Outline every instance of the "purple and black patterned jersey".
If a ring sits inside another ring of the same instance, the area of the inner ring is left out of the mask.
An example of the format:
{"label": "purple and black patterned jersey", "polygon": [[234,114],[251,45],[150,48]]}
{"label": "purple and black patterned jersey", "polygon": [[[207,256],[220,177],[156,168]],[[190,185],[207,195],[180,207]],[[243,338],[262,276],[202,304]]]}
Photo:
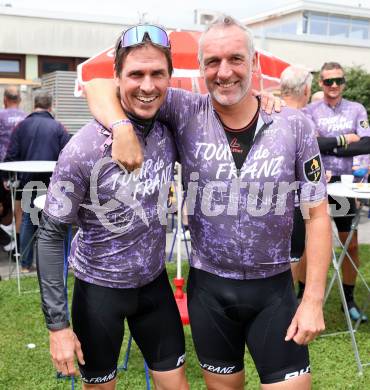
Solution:
{"label": "purple and black patterned jersey", "polygon": [[[340,102],[333,108],[323,100],[315,102],[305,107],[304,112],[309,115],[315,124],[318,136],[325,137],[336,137],[343,134],[356,133],[361,137],[370,136],[370,130],[366,110],[360,103],[349,101],[342,98]],[[342,174],[352,174],[353,157],[339,157],[331,155],[323,155],[323,162],[326,170],[330,170],[333,176],[338,176]]]}
{"label": "purple and black patterned jersey", "polygon": [[26,113],[19,109],[10,108],[6,109],[0,110],[0,163],[4,160],[9,144],[10,139],[12,132],[18,123],[26,117]]}
{"label": "purple and black patterned jersey", "polygon": [[224,129],[215,113],[209,95],[196,95],[180,90],[170,89],[160,112],[160,118],[169,122],[175,130],[175,137],[183,169],[183,178],[187,191],[187,205],[192,242],[191,266],[226,278],[239,279],[252,279],[269,277],[287,270],[290,265],[289,255],[294,205],[295,184],[299,188],[301,202],[310,202],[320,200],[326,197],[326,185],[324,175],[321,171],[319,150],[313,128],[301,112],[286,108],[279,114],[267,115],[260,113],[253,145],[240,171],[236,169]]}
{"label": "purple and black patterned jersey", "polygon": [[94,120],[81,129],[70,141],[62,151],[50,183],[44,212],[51,217],[63,223],[75,223],[79,229],[72,243],[69,261],[77,277],[86,282],[114,288],[131,288],[143,286],[156,278],[163,271],[165,256],[165,230],[167,197],[173,174],[173,168],[176,152],[172,136],[164,125],[157,122],[144,140],[141,130],[135,129],[142,143],[144,154],[143,167],[138,171],[131,173],[121,169],[110,157],[111,147],[101,148],[104,143],[108,145],[107,141],[110,133]]}

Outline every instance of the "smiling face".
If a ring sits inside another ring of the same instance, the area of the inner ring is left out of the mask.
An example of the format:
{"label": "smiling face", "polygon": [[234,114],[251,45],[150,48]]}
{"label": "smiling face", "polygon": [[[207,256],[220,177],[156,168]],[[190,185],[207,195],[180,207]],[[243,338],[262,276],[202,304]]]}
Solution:
{"label": "smiling face", "polygon": [[339,85],[335,84],[334,82],[332,86],[326,86],[324,85],[322,80],[336,78],[340,78],[344,77],[344,72],[340,69],[332,69],[328,70],[323,70],[321,73],[321,79],[319,80],[319,84],[324,93],[324,96],[325,100],[330,101],[335,101],[340,99],[342,95],[343,91],[345,87],[345,84]]}
{"label": "smiling face", "polygon": [[251,57],[245,32],[239,26],[229,26],[227,27],[216,27],[209,30],[204,37],[202,45],[203,63],[202,61],[201,68],[205,78],[206,84],[214,102],[224,106],[229,106],[234,105],[240,102],[250,90],[252,74],[252,70],[256,65],[256,56]]}
{"label": "smiling face", "polygon": [[123,62],[121,75],[115,77],[116,84],[119,89],[122,103],[124,109],[138,117],[144,119],[149,119],[155,116],[163,102],[170,82],[170,78],[166,56],[162,51],[150,44],[135,48],[129,53]]}

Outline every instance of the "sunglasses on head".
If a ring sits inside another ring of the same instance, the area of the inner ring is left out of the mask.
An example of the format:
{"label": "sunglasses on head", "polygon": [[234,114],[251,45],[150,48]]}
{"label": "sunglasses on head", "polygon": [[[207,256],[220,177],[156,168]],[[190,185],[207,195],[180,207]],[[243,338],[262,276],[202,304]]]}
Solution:
{"label": "sunglasses on head", "polygon": [[339,77],[337,78],[333,78],[323,79],[322,82],[325,86],[331,86],[335,83],[334,82],[339,86],[345,84],[345,78],[343,77]]}
{"label": "sunglasses on head", "polygon": [[123,33],[121,39],[120,43],[120,47],[123,48],[139,45],[147,38],[154,44],[167,48],[170,48],[170,42],[167,34],[165,30],[157,26],[153,25],[139,25],[130,28]]}

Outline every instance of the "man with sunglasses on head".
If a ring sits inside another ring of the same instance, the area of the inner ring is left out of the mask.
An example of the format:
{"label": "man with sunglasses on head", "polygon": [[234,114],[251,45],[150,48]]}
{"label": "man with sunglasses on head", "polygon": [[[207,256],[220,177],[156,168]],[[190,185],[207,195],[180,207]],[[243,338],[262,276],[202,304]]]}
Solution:
{"label": "man with sunglasses on head", "polygon": [[[105,128],[96,121],[90,122],[75,135],[60,156],[50,184],[39,232],[38,245],[38,270],[43,309],[50,337],[50,353],[56,369],[66,375],[75,375],[74,356],[77,356],[84,389],[114,389],[116,384],[117,365],[124,333],[124,321],[126,317],[131,334],[139,347],[151,372],[155,388],[163,390],[188,390],[184,369],[185,351],[183,327],[165,267],[165,226],[159,221],[158,210],[161,192],[165,208],[169,187],[172,179],[176,150],[172,136],[166,126],[156,120],[157,112],[164,99],[173,69],[168,38],[164,30],[156,26],[135,26],[124,32],[117,42],[114,63],[116,92],[120,99],[120,103],[142,144],[145,165],[139,173],[123,171],[111,158],[112,129]],[[75,280],[72,307],[73,331],[69,324],[67,299],[63,285],[63,244],[70,223],[76,223],[79,229],[72,242],[69,262],[75,274]]]}
{"label": "man with sunglasses on head", "polygon": [[[335,62],[327,62],[321,67],[319,84],[325,94],[323,99],[307,106],[305,111],[311,118],[315,124],[318,135],[322,140],[326,139],[328,144],[333,141],[338,145],[333,145],[322,152],[325,169],[331,171],[332,175],[331,182],[340,181],[340,174],[352,174],[353,156],[366,154],[370,154],[370,131],[367,113],[362,104],[344,99],[343,94],[345,86],[345,75],[344,70],[340,64]],[[362,321],[366,321],[367,317],[361,313],[354,299],[354,291],[357,273],[347,256],[343,261],[342,270],[344,291],[351,318],[356,321],[361,317]],[[348,198],[350,208],[347,215],[334,218],[341,242],[345,243],[349,234],[356,207],[354,199]],[[348,248],[348,252],[357,267],[360,265],[358,250],[358,243],[357,232],[355,232]],[[341,208],[333,198],[329,197],[329,203]],[[300,280],[300,290],[304,290],[304,282]]]}
{"label": "man with sunglasses on head", "polygon": [[[303,115],[295,110],[286,108],[279,114],[268,115],[260,111],[260,102],[251,92],[252,72],[256,70],[257,60],[250,31],[233,18],[223,15],[206,28],[200,39],[198,59],[210,94],[205,95],[193,94],[183,90],[169,89],[166,99],[159,113],[159,118],[169,122],[174,133],[183,169],[183,180],[187,189],[187,201],[192,249],[188,287],[188,307],[193,340],[208,389],[244,389],[244,353],[246,343],[254,361],[264,390],[275,389],[309,389],[311,381],[307,344],[324,328],[322,306],[327,270],[330,260],[330,223],[326,210],[326,192],[317,142],[311,127]],[[307,221],[307,242],[308,264],[307,288],[302,302],[298,308],[291,280],[289,252],[294,204],[294,189],[299,187],[302,204],[310,217]],[[107,92],[104,98],[90,101],[90,106],[101,121],[108,123],[122,117],[119,106],[113,103],[114,97]],[[122,126],[115,130],[116,153],[127,151],[126,139],[131,130]],[[279,192],[280,184],[288,185],[282,197],[280,192],[265,193],[267,187]]]}

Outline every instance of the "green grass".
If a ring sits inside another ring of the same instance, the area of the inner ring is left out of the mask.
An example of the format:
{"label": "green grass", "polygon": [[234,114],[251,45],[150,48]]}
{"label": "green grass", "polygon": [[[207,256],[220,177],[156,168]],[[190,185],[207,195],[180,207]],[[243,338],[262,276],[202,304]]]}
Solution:
{"label": "green grass", "polygon": [[[48,337],[40,307],[40,301],[38,292],[27,292],[18,297],[16,280],[0,282],[0,307],[1,311],[0,330],[0,389],[23,390],[33,390],[70,389],[72,384],[67,380],[57,380],[49,356]],[[322,390],[344,390],[351,389],[366,390],[370,389],[370,367],[365,367],[363,376],[358,375],[350,340],[349,335],[339,335],[335,336],[319,338],[312,343],[310,347],[311,363],[313,375],[313,389]],[[129,362],[128,372],[119,372],[117,389],[145,389],[145,380],[142,355],[134,343]],[[334,288],[325,307],[326,324],[328,332],[345,330],[345,323],[344,316],[340,309],[338,290]],[[187,325],[185,329],[187,353],[187,375],[192,389],[205,389],[193,347],[191,337],[190,329]],[[356,337],[363,362],[370,362],[370,323],[361,325]],[[259,389],[259,380],[250,357],[246,352],[246,369],[247,373],[246,386],[250,389]],[[370,284],[370,245],[361,245],[362,273]],[[37,281],[35,277],[22,278],[22,290],[27,291],[37,289]],[[366,289],[360,282],[356,291],[357,300],[362,304],[366,296]],[[175,274],[175,267],[173,263],[167,266],[171,281]],[[127,331],[120,361],[122,362],[127,343]],[[74,278],[70,277],[69,282],[70,297]],[[37,348],[31,349],[26,348],[29,343],[35,343]],[[76,388],[81,389],[81,382],[78,381]],[[185,277],[188,270],[184,265]]]}

